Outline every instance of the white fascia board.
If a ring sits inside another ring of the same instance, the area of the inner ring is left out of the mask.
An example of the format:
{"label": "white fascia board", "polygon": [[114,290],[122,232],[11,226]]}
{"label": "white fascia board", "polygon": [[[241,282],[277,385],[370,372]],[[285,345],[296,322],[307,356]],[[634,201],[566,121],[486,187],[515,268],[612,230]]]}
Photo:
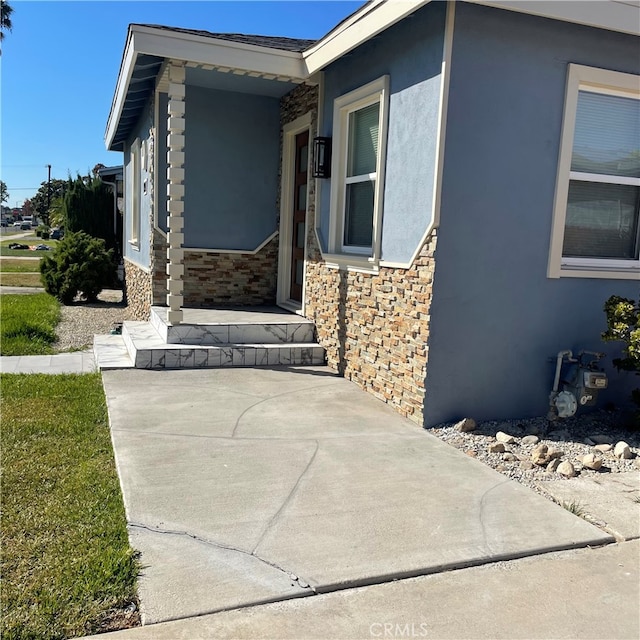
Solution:
{"label": "white fascia board", "polygon": [[303,53],[309,74],[313,74],[389,27],[406,17],[432,0],[380,0],[366,5],[358,12],[345,22]]}
{"label": "white fascia board", "polygon": [[466,0],[474,3],[563,21],[635,35],[640,35],[640,3],[636,2],[615,0],[504,0],[487,1],[479,0]]}
{"label": "white fascia board", "polygon": [[137,54],[134,50],[132,38],[129,38],[125,50],[118,78],[105,133],[105,145],[107,150],[111,150],[111,146],[117,129],[126,95],[127,90],[135,64]]}
{"label": "white fascia board", "polygon": [[308,75],[301,53],[281,50],[174,31],[135,26],[132,33],[135,51],[139,53],[208,65],[224,67],[305,80]]}

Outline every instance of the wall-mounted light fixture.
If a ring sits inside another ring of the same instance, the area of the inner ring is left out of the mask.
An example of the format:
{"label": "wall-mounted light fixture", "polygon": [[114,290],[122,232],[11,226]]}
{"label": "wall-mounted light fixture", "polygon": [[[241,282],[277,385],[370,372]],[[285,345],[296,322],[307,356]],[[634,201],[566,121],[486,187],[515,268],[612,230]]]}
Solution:
{"label": "wall-mounted light fixture", "polygon": [[331,137],[315,137],[313,141],[313,178],[330,178],[331,162]]}

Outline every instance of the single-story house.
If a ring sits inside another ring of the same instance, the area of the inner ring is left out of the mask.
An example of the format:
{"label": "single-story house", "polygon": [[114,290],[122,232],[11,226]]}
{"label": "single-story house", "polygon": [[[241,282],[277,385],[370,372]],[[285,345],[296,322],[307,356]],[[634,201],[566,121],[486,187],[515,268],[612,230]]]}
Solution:
{"label": "single-story house", "polygon": [[536,416],[545,414],[559,350],[603,350],[609,382],[600,402],[624,403],[634,381],[612,369],[611,358],[621,346],[600,341],[606,323],[602,304],[614,294],[638,299],[640,292],[640,5],[630,1],[464,2],[371,0],[317,42],[276,37],[218,33],[140,24],[130,26],[106,131],[106,146],[125,155],[125,265],[128,300],[143,321],[154,305],[166,306],[169,325],[180,326],[185,308],[273,304],[312,320],[328,365],[424,427],[469,415],[482,419]]}

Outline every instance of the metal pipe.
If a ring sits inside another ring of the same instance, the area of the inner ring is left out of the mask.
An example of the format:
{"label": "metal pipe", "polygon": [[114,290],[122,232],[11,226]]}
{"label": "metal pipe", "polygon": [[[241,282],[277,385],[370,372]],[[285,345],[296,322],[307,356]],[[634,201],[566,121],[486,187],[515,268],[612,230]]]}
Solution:
{"label": "metal pipe", "polygon": [[559,352],[557,356],[556,365],[556,370],[552,392],[553,394],[557,393],[559,384],[561,368],[564,357],[567,356],[570,361],[572,360],[572,351],[568,350],[564,350]]}

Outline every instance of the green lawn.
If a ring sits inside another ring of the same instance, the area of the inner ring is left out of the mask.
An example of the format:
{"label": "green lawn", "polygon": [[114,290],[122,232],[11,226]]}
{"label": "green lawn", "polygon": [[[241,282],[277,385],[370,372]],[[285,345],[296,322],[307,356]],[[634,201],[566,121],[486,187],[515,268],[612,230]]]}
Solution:
{"label": "green lawn", "polygon": [[0,256],[16,257],[20,256],[29,257],[40,257],[48,252],[38,251],[9,249],[8,245],[14,242],[31,246],[41,244],[45,244],[54,249],[59,241],[50,239],[44,240],[36,236],[35,231],[33,233],[25,237],[19,238],[7,238],[1,241],[0,242]]}
{"label": "green lawn", "polygon": [[5,273],[18,273],[39,272],[40,261],[39,256],[31,260],[16,259],[5,257],[0,260],[0,272]]}
{"label": "green lawn", "polygon": [[129,547],[123,505],[112,452],[105,401],[100,373],[79,375],[33,375],[1,374],[2,412],[1,438],[3,479],[2,494],[2,587],[0,595],[1,631],[3,640],[69,638],[126,626],[123,608],[136,599],[136,578],[139,567],[134,551]]}
{"label": "green lawn", "polygon": [[5,294],[0,297],[0,355],[44,355],[53,353],[52,345],[56,339],[55,329],[60,317],[60,303],[53,297],[45,293],[31,295],[13,294]]}

